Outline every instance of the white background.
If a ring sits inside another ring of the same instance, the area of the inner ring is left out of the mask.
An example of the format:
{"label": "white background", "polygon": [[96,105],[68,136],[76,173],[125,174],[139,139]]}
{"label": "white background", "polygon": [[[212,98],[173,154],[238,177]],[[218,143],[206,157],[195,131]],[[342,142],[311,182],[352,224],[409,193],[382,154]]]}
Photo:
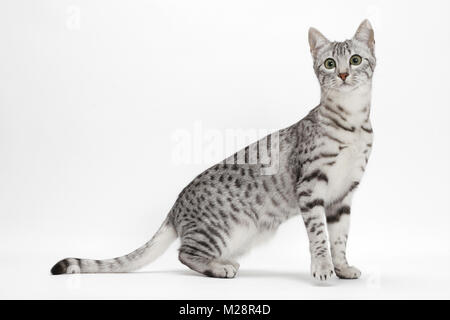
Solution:
{"label": "white background", "polygon": [[[450,184],[449,72],[450,26],[448,1],[356,1],[168,0],[160,1],[62,0],[46,1],[4,0],[0,2],[0,298],[244,298],[249,299],[352,298],[450,298],[449,198]],[[177,163],[172,160],[176,130],[194,131],[194,123],[222,132],[228,129],[283,128],[299,120],[319,102],[319,87],[313,71],[307,40],[308,27],[315,26],[333,41],[350,38],[363,18],[370,18],[375,30],[378,64],[374,78],[372,120],[375,133],[374,149],[362,184],[355,197],[349,243],[349,261],[361,269],[364,277],[355,281],[334,280],[321,286],[310,279],[307,237],[299,216],[283,225],[274,239],[242,259],[240,272],[235,280],[210,279],[194,273],[178,262],[175,244],[158,261],[136,274],[49,276],[50,267],[61,257],[107,258],[124,254],[144,243],[156,231],[182,188],[213,162]]]}

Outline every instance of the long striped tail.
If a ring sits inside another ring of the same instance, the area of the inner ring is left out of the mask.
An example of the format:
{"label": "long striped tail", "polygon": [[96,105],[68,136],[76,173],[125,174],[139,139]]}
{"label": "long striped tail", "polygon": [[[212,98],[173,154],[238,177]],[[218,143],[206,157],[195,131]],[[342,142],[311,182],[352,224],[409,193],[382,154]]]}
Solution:
{"label": "long striped tail", "polygon": [[175,229],[167,217],[166,219],[160,228],[150,241],[136,250],[126,255],[112,259],[98,260],[71,258],[67,258],[60,261],[52,267],[51,272],[54,275],[72,273],[117,273],[130,272],[141,268],[157,259],[170,245],[177,237]]}

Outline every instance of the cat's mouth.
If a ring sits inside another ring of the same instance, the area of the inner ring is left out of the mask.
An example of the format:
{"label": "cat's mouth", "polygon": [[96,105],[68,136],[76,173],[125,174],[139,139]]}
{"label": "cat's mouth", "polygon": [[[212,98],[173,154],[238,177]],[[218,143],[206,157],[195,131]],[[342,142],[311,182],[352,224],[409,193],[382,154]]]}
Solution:
{"label": "cat's mouth", "polygon": [[346,81],[341,83],[338,85],[338,89],[339,88],[346,91],[350,91],[354,89],[354,84],[351,83]]}

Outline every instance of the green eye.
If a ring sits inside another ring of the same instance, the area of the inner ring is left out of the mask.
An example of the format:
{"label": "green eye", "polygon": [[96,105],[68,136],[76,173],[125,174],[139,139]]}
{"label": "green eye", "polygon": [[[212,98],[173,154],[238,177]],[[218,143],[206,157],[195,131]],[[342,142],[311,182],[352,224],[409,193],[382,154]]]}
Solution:
{"label": "green eye", "polygon": [[350,59],[350,64],[352,65],[356,65],[354,66],[361,64],[362,60],[361,56],[357,55],[353,55]]}
{"label": "green eye", "polygon": [[330,69],[332,69],[336,67],[336,62],[331,58],[329,58],[325,60],[324,64],[325,68]]}

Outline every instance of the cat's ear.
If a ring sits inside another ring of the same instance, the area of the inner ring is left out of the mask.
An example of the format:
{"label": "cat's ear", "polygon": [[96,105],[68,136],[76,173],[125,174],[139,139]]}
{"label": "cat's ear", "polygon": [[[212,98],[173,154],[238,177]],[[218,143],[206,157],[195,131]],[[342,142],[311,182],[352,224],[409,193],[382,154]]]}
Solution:
{"label": "cat's ear", "polygon": [[361,23],[356,32],[353,38],[354,39],[364,43],[365,44],[372,50],[374,50],[375,45],[374,32],[371,23],[366,19]]}
{"label": "cat's ear", "polygon": [[316,29],[311,27],[309,30],[308,37],[310,48],[311,54],[315,57],[317,53],[318,49],[319,49],[330,42],[323,34]]}

